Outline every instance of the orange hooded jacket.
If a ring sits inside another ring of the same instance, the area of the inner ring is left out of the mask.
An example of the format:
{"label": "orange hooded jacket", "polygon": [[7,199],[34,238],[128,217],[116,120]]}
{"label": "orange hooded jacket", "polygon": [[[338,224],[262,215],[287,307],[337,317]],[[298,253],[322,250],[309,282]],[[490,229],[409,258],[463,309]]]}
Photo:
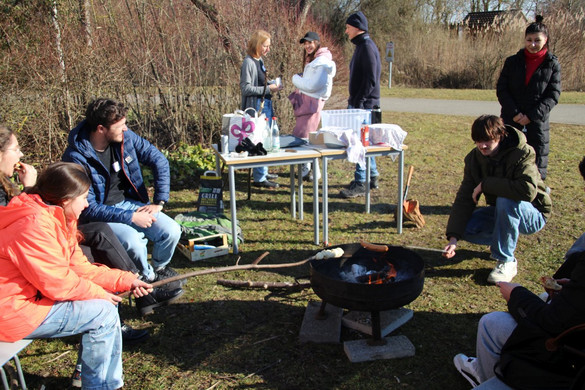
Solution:
{"label": "orange hooded jacket", "polygon": [[24,338],[37,328],[45,318],[56,301],[65,301],[103,299],[107,298],[106,291],[115,292],[129,290],[136,276],[130,272],[111,269],[103,265],[91,264],[83,254],[77,243],[75,230],[67,226],[63,208],[45,204],[38,195],[29,195],[24,193],[14,198],[6,207],[0,207],[0,340],[10,342]]}

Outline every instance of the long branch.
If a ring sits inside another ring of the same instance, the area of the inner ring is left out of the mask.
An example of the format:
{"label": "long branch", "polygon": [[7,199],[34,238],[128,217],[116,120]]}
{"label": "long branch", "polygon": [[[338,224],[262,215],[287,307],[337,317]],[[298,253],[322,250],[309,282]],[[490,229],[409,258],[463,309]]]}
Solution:
{"label": "long branch", "polygon": [[[206,270],[195,271],[175,276],[152,283],[152,287],[157,287],[176,281],[198,276],[209,274],[243,270],[272,269],[295,267],[306,263],[316,257],[312,256],[306,259],[293,263],[269,264],[262,265],[258,264],[261,260],[269,254],[269,252],[265,252],[250,264],[242,265],[229,266],[205,269]],[[131,291],[127,291],[118,295],[121,297],[124,298],[130,295]]]}

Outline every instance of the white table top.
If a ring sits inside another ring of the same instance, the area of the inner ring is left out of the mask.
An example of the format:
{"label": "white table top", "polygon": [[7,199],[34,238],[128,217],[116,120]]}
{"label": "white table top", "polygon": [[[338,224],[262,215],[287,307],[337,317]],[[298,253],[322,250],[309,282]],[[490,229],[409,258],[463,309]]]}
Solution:
{"label": "white table top", "polygon": [[286,148],[276,153],[268,153],[267,155],[239,157],[234,157],[230,154],[217,154],[222,161],[228,166],[232,165],[233,166],[242,165],[250,163],[263,162],[277,162],[282,161],[282,162],[298,160],[304,160],[314,158],[321,158],[321,153],[315,149],[303,146],[303,147]]}

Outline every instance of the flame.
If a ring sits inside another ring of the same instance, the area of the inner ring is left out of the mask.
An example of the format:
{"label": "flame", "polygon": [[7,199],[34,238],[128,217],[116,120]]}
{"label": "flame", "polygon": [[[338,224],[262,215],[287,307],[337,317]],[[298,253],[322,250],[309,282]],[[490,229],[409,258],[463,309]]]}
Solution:
{"label": "flame", "polygon": [[[390,281],[393,281],[397,275],[397,272],[393,264],[387,261],[390,269],[386,272],[381,272],[368,275],[368,279],[367,284],[383,284]],[[378,260],[374,258],[374,262]]]}

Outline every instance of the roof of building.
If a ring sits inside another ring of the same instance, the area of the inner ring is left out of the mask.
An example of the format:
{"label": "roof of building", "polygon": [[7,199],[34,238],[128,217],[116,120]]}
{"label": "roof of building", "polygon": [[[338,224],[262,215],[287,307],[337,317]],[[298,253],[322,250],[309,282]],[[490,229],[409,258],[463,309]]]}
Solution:
{"label": "roof of building", "polygon": [[469,12],[462,22],[471,28],[479,29],[494,25],[500,25],[519,18],[524,21],[528,21],[522,11],[518,9],[514,9],[510,10],[507,10],[479,12]]}

